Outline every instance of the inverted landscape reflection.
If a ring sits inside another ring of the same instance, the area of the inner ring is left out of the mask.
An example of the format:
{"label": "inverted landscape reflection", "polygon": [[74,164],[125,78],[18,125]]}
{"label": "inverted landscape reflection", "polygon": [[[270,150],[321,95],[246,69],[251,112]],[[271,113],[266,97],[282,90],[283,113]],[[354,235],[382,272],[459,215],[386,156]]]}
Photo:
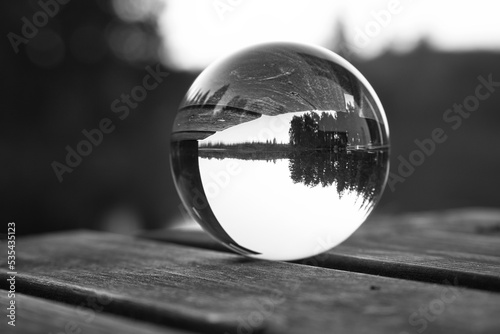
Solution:
{"label": "inverted landscape reflection", "polygon": [[384,116],[375,97],[341,60],[329,61],[317,50],[304,54],[299,46],[278,45],[265,50],[257,48],[209,67],[195,82],[182,103],[174,125],[172,137],[172,166],[178,189],[186,208],[209,233],[228,247],[240,253],[257,258],[288,260],[301,258],[320,253],[340,243],[355,231],[371,211],[381,195],[388,173],[388,134]]}
{"label": "inverted landscape reflection", "polygon": [[[379,162],[387,160],[387,147],[374,145],[374,141],[378,143],[376,136],[370,136],[369,127],[367,132],[357,133],[350,137],[345,125],[339,119],[338,113],[332,112],[298,112],[291,115],[287,114],[270,117],[265,124],[256,120],[240,124],[199,141],[199,159],[234,159],[248,161],[254,161],[258,160],[275,163],[278,159],[288,161],[289,177],[293,183],[300,183],[311,187],[319,185],[325,187],[335,185],[340,198],[346,191],[354,191],[358,192],[364,203],[372,201],[377,192],[380,178],[384,171]],[[238,141],[238,134],[253,133],[259,133],[260,129],[260,136],[256,138],[249,137],[246,141]],[[290,119],[288,126],[284,126],[285,120]],[[240,162],[239,164],[251,165],[251,163]],[[358,143],[357,145],[349,144],[352,142]],[[365,146],[359,143],[369,143]],[[287,136],[288,141],[283,140]],[[371,132],[377,134],[376,130]]]}

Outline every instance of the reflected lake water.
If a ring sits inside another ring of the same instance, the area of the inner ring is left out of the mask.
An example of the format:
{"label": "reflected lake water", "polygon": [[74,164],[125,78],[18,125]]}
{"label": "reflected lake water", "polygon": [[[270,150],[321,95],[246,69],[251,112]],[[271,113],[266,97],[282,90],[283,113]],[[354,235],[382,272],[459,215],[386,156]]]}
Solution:
{"label": "reflected lake water", "polygon": [[[387,151],[383,150],[348,151],[337,153],[326,151],[309,151],[297,153],[279,152],[270,153],[256,152],[243,153],[219,150],[199,149],[199,168],[202,186],[205,192],[206,199],[213,212],[217,212],[217,219],[221,226],[237,244],[258,253],[274,254],[278,257],[288,256],[301,257],[304,252],[314,252],[314,249],[323,244],[338,244],[348,237],[363,222],[377,200],[380,193],[381,178],[385,177],[387,162]],[[318,239],[318,235],[329,240],[322,243]]]}
{"label": "reflected lake water", "polygon": [[182,164],[183,173],[191,176],[182,179],[181,185],[189,195],[189,206],[198,217],[200,224],[234,250],[257,257],[261,254],[278,259],[289,258],[300,258],[312,253],[318,253],[328,249],[327,245],[337,245],[351,235],[364,220],[380,197],[388,169],[388,148],[363,148],[359,149],[340,147],[317,149],[298,149],[286,144],[271,143],[209,144],[203,141],[187,140],[176,143],[185,158]]}

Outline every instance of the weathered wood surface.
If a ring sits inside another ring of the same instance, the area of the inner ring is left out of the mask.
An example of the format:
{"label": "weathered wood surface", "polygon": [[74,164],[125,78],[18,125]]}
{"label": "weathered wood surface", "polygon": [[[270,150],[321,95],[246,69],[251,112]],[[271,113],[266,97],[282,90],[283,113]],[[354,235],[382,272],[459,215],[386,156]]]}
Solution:
{"label": "weathered wood surface", "polygon": [[330,267],[343,260],[343,269],[408,279],[439,283],[446,281],[458,281],[459,285],[472,288],[500,292],[500,234],[484,232],[493,231],[500,225],[500,211],[493,211],[488,214],[480,209],[476,212],[456,210],[437,214],[415,214],[393,218],[388,217],[370,222],[350,239],[337,249],[333,249],[330,254],[335,255],[331,259],[325,258],[325,266]]}
{"label": "weathered wood surface", "polygon": [[[375,217],[365,222],[359,230],[344,243],[326,253],[313,258],[300,261],[297,263],[405,279],[436,283],[455,282],[460,286],[491,291],[500,292],[500,210],[453,210],[436,213],[416,213],[392,217],[388,216]],[[145,237],[203,248],[224,251],[229,251],[200,230],[167,230],[144,234]]]}
{"label": "weathered wood surface", "polygon": [[[17,293],[15,299],[18,311],[16,317],[15,326],[8,325],[4,319],[0,322],[0,333],[5,334],[38,334],[42,333],[47,334],[53,333],[54,334],[106,334],[110,333],[125,334],[173,334],[192,333],[181,330],[169,328],[148,323],[135,321],[122,317],[103,313],[99,303],[92,302],[82,305],[69,305],[26,295]],[[3,292],[0,296],[0,303],[2,306],[8,304],[10,300]]]}
{"label": "weathered wood surface", "polygon": [[[18,292],[78,305],[93,297],[112,301],[102,305],[104,312],[152,323],[207,333],[259,333],[395,333],[424,331],[428,333],[498,333],[500,329],[500,294],[476,290],[404,280],[290,263],[248,260],[232,254],[116,235],[90,232],[68,232],[19,240],[16,248],[18,273],[16,284]],[[0,286],[5,289],[5,273],[0,275]]]}

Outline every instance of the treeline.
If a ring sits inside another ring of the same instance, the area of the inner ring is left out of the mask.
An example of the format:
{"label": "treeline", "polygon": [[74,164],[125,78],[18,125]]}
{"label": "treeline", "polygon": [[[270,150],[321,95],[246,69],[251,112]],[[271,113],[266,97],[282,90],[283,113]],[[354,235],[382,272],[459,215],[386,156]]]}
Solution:
{"label": "treeline", "polygon": [[221,160],[224,159],[254,160],[274,161],[281,159],[287,159],[291,153],[287,150],[279,151],[253,150],[212,150],[208,149],[206,150],[199,150],[198,155],[200,158],[217,159]]}
{"label": "treeline", "polygon": [[255,141],[239,143],[208,142],[206,143],[200,141],[199,148],[202,149],[220,149],[233,150],[254,151],[258,150],[263,151],[280,151],[284,150],[287,151],[291,149],[291,147],[289,144],[277,143],[276,138],[272,140],[266,140],[266,142],[259,142]]}
{"label": "treeline", "polygon": [[226,144],[221,142],[200,143],[198,154],[200,158],[207,158],[224,159],[229,158],[245,160],[258,160],[275,161],[279,159],[287,159],[292,149],[291,145],[285,144],[280,144],[276,143],[276,138],[272,141],[261,142],[231,143]]}

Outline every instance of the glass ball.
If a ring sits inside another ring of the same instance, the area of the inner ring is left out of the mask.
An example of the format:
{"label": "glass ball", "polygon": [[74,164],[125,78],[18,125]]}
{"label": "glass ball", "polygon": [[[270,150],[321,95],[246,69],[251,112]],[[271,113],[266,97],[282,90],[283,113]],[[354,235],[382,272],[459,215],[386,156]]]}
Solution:
{"label": "glass ball", "polygon": [[215,239],[237,253],[254,258],[272,260],[295,260],[317,255],[343,242],[364,222],[381,196],[388,176],[389,136],[387,121],[381,103],[367,80],[345,59],[326,49],[309,45],[289,43],[272,43],[250,47],[215,62],[198,76],[183,99],[174,122],[171,138],[171,162],[174,181],[182,201],[190,215]]}

